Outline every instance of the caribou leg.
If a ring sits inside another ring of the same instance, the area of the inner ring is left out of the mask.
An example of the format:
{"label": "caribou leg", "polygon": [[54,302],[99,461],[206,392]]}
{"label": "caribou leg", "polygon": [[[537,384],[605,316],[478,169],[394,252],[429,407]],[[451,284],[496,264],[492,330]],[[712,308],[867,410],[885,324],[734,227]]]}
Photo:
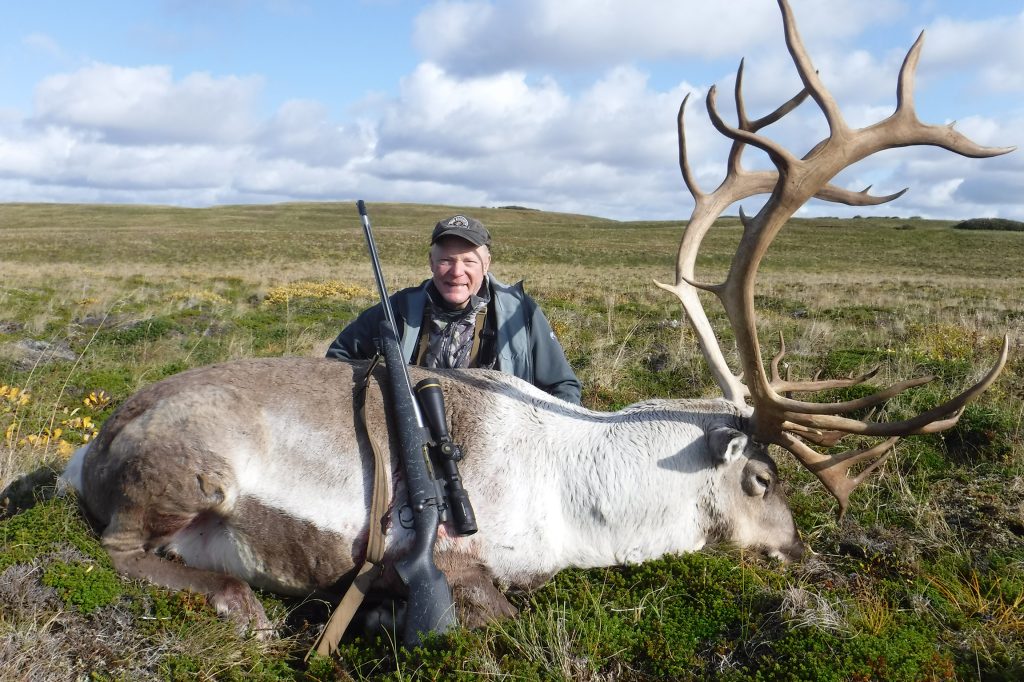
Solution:
{"label": "caribou leg", "polygon": [[[144,531],[143,513],[121,509],[113,518],[101,538],[102,544],[109,554],[116,571],[131,578],[146,580],[171,590],[189,590],[204,595],[219,615],[227,617],[236,623],[241,634],[250,631],[256,638],[265,639],[273,636],[273,628],[261,604],[247,583],[224,573],[194,568],[155,553],[161,549],[146,541],[153,535]],[[168,537],[190,525],[195,517],[181,516],[173,519],[163,515],[160,534]]]}

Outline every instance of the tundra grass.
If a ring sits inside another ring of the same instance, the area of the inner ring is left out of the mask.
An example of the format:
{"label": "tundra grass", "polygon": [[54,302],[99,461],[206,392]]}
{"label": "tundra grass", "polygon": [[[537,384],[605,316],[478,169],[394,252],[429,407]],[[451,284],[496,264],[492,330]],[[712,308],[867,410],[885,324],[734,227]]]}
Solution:
{"label": "tundra grass", "polygon": [[[817,554],[794,566],[778,566],[727,548],[635,566],[564,572],[535,594],[513,594],[520,616],[478,631],[455,631],[411,653],[387,641],[347,640],[340,660],[301,661],[327,611],[322,604],[263,597],[282,637],[267,644],[240,637],[193,595],[163,591],[116,577],[71,498],[52,499],[53,473],[134,390],[184,369],[241,357],[321,354],[340,328],[376,298],[355,208],[346,203],[191,208],[0,204],[0,495],[6,517],[0,520],[0,677],[147,679],[438,679],[1012,680],[1024,673],[1024,233],[954,230],[952,221],[882,218],[793,220],[781,233],[760,270],[757,303],[764,356],[774,355],[782,331],[793,376],[841,376],[879,367],[874,386],[928,373],[936,380],[885,405],[879,416],[899,420],[934,405],[970,384],[995,357],[1004,332],[1011,338],[1011,357],[1003,376],[946,434],[905,439],[875,477],[858,489],[842,525],[821,485],[784,452],[776,453],[800,528]],[[583,383],[584,404],[595,409],[614,409],[644,398],[713,396],[716,388],[675,301],[650,282],[671,280],[682,222],[624,222],[527,210],[384,204],[370,206],[389,289],[412,285],[426,277],[426,234],[437,219],[462,211],[481,218],[495,236],[495,274],[507,281],[521,280],[542,304]],[[737,220],[725,218],[710,232],[698,264],[699,277],[712,281],[726,271],[741,229]],[[711,297],[704,304],[729,356],[733,338]],[[863,387],[827,396],[849,399]]]}

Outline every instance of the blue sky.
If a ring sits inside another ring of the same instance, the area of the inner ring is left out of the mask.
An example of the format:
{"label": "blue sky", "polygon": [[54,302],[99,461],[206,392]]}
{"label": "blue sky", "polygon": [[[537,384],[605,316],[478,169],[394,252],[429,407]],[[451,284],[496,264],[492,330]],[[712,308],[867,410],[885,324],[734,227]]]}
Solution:
{"label": "blue sky", "polygon": [[[180,0],[76,3],[39,0],[7,8],[0,29],[0,201],[114,202],[189,205],[364,199],[488,206],[513,204],[624,219],[685,218],[693,204],[679,179],[675,153],[674,113],[685,93],[694,93],[688,117],[691,161],[704,189],[713,189],[723,176],[727,146],[709,125],[702,101],[709,85],[718,84],[722,114],[730,115],[732,82],[740,57],[746,57],[746,105],[753,116],[768,112],[797,91],[797,80],[783,45],[778,8],[772,0],[489,0],[414,2],[410,0]],[[1024,1],[791,0],[798,23],[815,64],[853,126],[866,126],[892,113],[898,65],[921,29],[927,32],[915,90],[918,114],[927,123],[958,121],[958,128],[980,144],[1009,147],[1024,141]],[[911,188],[895,203],[869,209],[811,202],[803,215],[915,215],[946,218],[996,216],[1024,219],[1024,151],[988,160],[969,160],[935,148],[910,148],[882,153],[841,173],[836,183],[857,190],[871,183],[880,194]],[[807,103],[767,133],[800,154],[826,133],[821,113]],[[754,149],[743,157],[749,167],[766,167]]]}

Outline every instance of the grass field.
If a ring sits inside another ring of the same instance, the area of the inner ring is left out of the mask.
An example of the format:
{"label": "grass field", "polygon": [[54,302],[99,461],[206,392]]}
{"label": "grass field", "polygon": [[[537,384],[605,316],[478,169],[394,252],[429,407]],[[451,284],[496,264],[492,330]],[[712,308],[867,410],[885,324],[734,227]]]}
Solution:
{"label": "grass field", "polygon": [[[49,498],[53,470],[138,388],[187,368],[239,357],[322,354],[341,326],[376,299],[355,206],[347,204],[291,204],[187,209],[155,207],[3,204],[0,211],[0,488],[6,488],[0,531],[0,679],[254,679],[436,679],[1015,680],[1024,674],[1024,233],[952,230],[952,221],[893,219],[796,219],[784,229],[761,268],[758,302],[764,352],[774,353],[778,331],[784,332],[794,376],[844,375],[879,365],[878,385],[927,373],[937,380],[886,405],[883,416],[899,418],[958,392],[994,360],[1003,334],[1011,336],[1011,357],[1003,376],[947,434],[905,439],[879,474],[855,493],[846,521],[836,524],[833,501],[811,475],[777,452],[798,522],[817,554],[796,566],[775,566],[726,548],[629,567],[564,572],[537,593],[512,596],[522,615],[484,630],[456,632],[413,654],[383,642],[348,642],[340,662],[301,663],[325,606],[262,595],[282,634],[269,644],[239,638],[197,598],[118,579],[72,501]],[[716,391],[675,301],[651,283],[670,280],[682,222],[624,222],[527,210],[380,204],[369,206],[389,287],[393,290],[426,278],[426,237],[435,220],[461,210],[482,219],[495,236],[494,271],[503,281],[521,280],[546,311],[584,385],[584,404],[610,410],[644,398],[708,396]],[[708,280],[724,272],[741,230],[737,220],[724,219],[710,234],[697,270]],[[721,328],[724,315],[708,299],[710,319]]]}

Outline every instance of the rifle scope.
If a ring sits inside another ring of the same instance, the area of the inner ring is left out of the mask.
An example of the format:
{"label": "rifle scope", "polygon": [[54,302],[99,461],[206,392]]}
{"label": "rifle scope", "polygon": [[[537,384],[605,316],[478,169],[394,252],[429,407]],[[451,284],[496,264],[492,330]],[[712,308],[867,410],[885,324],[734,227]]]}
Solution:
{"label": "rifle scope", "polygon": [[467,492],[463,486],[457,463],[463,456],[461,449],[451,438],[447,426],[443,393],[440,385],[437,380],[427,378],[417,383],[415,390],[423,415],[436,442],[436,450],[446,485],[449,511],[451,512],[453,524],[460,535],[471,535],[478,530],[474,511]]}

